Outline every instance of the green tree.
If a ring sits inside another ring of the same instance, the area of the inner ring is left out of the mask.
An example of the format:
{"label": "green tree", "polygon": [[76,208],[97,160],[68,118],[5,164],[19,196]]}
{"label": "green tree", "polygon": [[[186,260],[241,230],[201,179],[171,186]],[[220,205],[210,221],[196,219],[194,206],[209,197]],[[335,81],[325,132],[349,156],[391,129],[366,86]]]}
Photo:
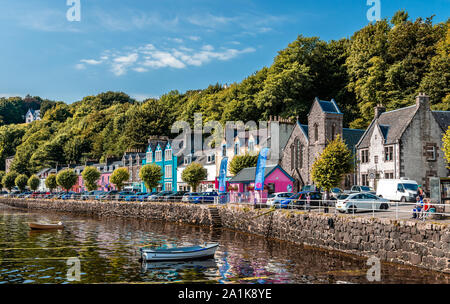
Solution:
{"label": "green tree", "polygon": [[99,186],[98,183],[99,180],[101,175],[97,168],[95,167],[89,166],[84,169],[82,173],[82,177],[84,181],[84,183],[88,190],[89,191],[97,190]]}
{"label": "green tree", "polygon": [[[450,165],[450,125],[445,133],[444,132],[443,139],[443,145],[444,157],[446,160],[448,165],[449,163]],[[450,169],[450,166],[448,166],[446,167]]]}
{"label": "green tree", "polygon": [[313,164],[311,173],[312,179],[317,187],[324,189],[325,191],[329,191],[334,187],[338,187],[345,174],[350,173],[353,167],[352,162],[353,157],[351,152],[339,135],[332,141],[330,141],[319,157],[315,161]]}
{"label": "green tree", "polygon": [[18,175],[15,180],[15,184],[19,189],[19,190],[23,192],[26,188],[28,181],[28,177],[24,174],[20,174],[22,175]]}
{"label": "green tree", "polygon": [[36,191],[38,188],[40,184],[40,180],[36,175],[32,175],[28,180],[27,183],[29,187],[32,191]]}
{"label": "green tree", "polygon": [[161,166],[154,164],[145,164],[140,170],[139,175],[140,179],[144,182],[148,191],[150,191],[154,188],[156,188],[163,175]]}
{"label": "green tree", "polygon": [[183,181],[187,183],[192,188],[194,192],[198,189],[197,188],[201,181],[205,180],[207,177],[207,170],[200,164],[196,162],[193,162],[184,169],[181,176]]}
{"label": "green tree", "polygon": [[18,175],[15,171],[10,171],[3,177],[2,182],[3,186],[11,192],[11,189],[15,187],[15,180]]}
{"label": "green tree", "polygon": [[57,184],[60,186],[68,192],[76,183],[78,178],[75,172],[71,169],[64,169],[57,174],[56,179]]}
{"label": "green tree", "polygon": [[56,189],[58,185],[56,179],[57,178],[55,174],[51,174],[46,178],[45,183],[46,187],[51,190],[49,191],[51,192],[55,189]]}
{"label": "green tree", "polygon": [[256,167],[258,158],[258,155],[254,155],[247,154],[243,155],[240,155],[234,156],[231,162],[230,163],[230,174],[235,175],[241,171],[242,169],[252,167]]}
{"label": "green tree", "polygon": [[0,171],[0,189],[1,191],[4,187],[3,183],[3,179],[6,173],[4,172],[6,171]]}
{"label": "green tree", "polygon": [[125,181],[127,181],[130,177],[129,173],[127,168],[119,168],[115,170],[114,171],[110,178],[111,183],[113,183],[119,191],[122,190]]}

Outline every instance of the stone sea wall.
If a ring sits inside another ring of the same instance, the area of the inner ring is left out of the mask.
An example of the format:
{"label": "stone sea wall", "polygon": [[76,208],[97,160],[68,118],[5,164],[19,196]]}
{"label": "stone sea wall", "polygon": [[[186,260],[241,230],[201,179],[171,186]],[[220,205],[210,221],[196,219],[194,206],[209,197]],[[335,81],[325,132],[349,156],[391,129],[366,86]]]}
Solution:
{"label": "stone sea wall", "polygon": [[[216,208],[221,219],[222,227],[311,246],[339,251],[362,256],[376,256],[385,261],[410,265],[443,272],[450,273],[450,226],[443,224],[403,220],[399,221],[388,219],[361,217],[349,215],[311,213],[298,211],[278,210],[271,212],[267,209],[253,209],[248,207],[233,205],[221,205]],[[213,222],[208,206],[179,203],[145,203],[133,202],[129,203],[31,200],[0,198],[0,202],[14,207],[83,213],[94,215],[108,215],[160,220],[210,226]]]}

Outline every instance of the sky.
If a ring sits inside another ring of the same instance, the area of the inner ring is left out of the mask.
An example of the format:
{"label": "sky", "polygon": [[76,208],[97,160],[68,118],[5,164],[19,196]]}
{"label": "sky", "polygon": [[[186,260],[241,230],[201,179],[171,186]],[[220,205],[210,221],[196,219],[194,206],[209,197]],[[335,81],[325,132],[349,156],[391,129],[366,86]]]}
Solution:
{"label": "sky", "polygon": [[107,91],[122,91],[139,100],[152,97],[158,97],[172,90],[184,91],[204,88],[215,83],[228,84],[239,82],[265,66],[270,66],[278,51],[283,49],[299,35],[319,37],[326,41],[349,37],[355,32],[369,23],[367,12],[380,2],[380,17],[390,19],[397,10],[405,9],[413,19],[435,15],[434,22],[445,22],[450,14],[450,0],[281,0],[277,1],[259,0],[126,0],[0,0],[0,96],[23,96],[27,94],[70,103],[80,100],[84,97]]}

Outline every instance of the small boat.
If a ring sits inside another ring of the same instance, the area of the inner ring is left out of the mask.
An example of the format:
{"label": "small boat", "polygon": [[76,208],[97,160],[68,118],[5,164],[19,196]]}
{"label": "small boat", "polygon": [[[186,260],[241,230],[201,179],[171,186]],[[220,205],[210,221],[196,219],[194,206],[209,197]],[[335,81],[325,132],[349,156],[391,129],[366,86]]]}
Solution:
{"label": "small boat", "polygon": [[141,255],[142,261],[157,261],[180,260],[201,259],[213,257],[217,248],[220,245],[217,243],[210,244],[200,245],[188,247],[163,248],[153,249],[145,248],[140,248]]}
{"label": "small boat", "polygon": [[61,222],[60,222],[56,224],[52,224],[46,223],[47,224],[37,223],[29,223],[29,227],[32,229],[37,230],[42,230],[59,229],[64,229],[64,224]]}

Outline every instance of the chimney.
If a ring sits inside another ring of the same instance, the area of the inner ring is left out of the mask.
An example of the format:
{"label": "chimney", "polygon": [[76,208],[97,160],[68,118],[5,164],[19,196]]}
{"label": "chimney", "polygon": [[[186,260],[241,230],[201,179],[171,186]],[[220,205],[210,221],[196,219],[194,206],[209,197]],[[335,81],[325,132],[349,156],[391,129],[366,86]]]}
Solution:
{"label": "chimney", "polygon": [[424,93],[419,93],[418,97],[417,95],[416,98],[416,106],[417,108],[421,107],[425,107],[425,109],[429,109],[430,107],[429,100],[429,96],[428,96]]}
{"label": "chimney", "polygon": [[378,119],[381,115],[383,113],[387,110],[386,109],[382,104],[377,104],[377,105],[374,109],[374,119]]}

